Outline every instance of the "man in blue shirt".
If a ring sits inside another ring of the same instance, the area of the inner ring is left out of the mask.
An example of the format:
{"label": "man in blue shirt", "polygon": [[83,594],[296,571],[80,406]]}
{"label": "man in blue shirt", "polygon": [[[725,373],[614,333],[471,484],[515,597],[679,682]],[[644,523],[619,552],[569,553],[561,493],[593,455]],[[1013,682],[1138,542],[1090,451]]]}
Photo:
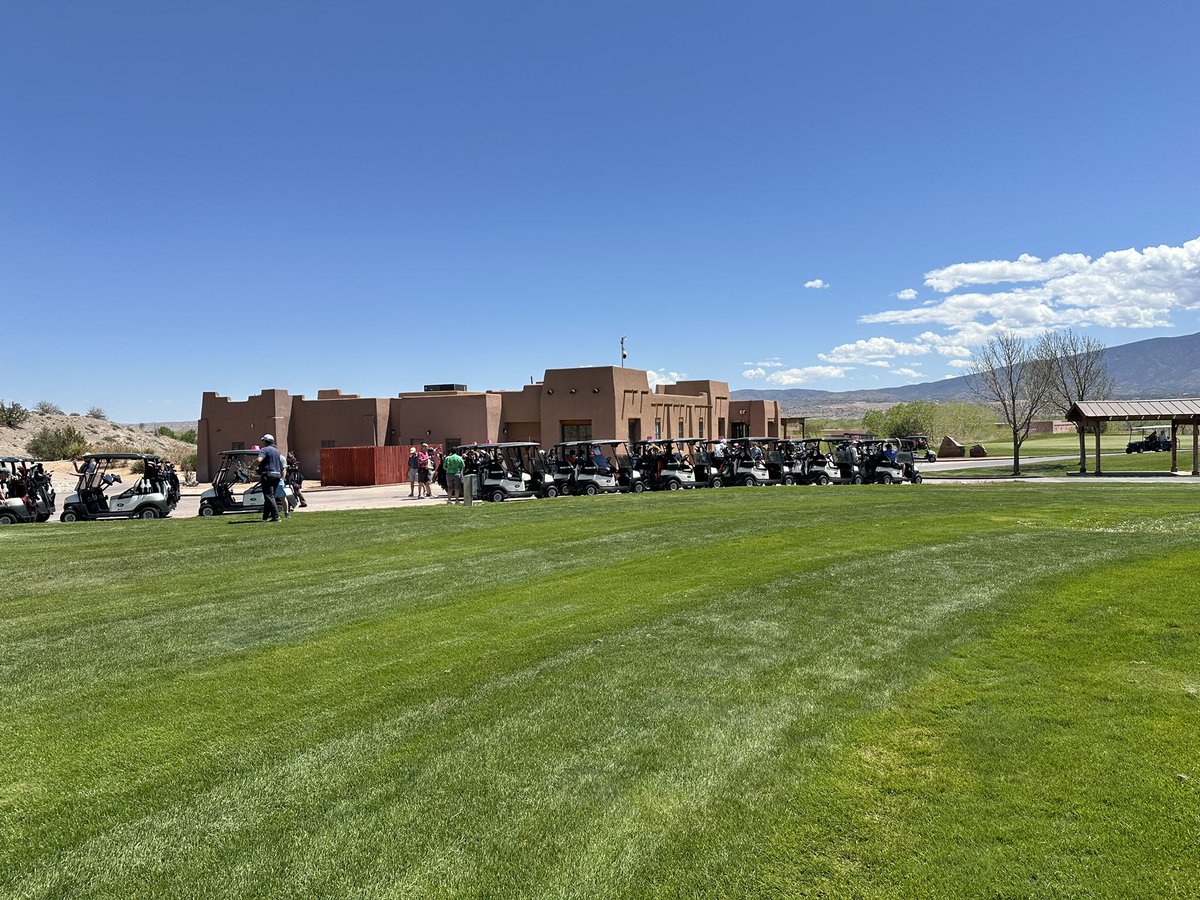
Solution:
{"label": "man in blue shirt", "polygon": [[283,460],[275,444],[274,436],[266,433],[261,440],[262,448],[257,458],[260,482],[263,494],[263,521],[277,522],[281,521],[275,494],[283,474]]}

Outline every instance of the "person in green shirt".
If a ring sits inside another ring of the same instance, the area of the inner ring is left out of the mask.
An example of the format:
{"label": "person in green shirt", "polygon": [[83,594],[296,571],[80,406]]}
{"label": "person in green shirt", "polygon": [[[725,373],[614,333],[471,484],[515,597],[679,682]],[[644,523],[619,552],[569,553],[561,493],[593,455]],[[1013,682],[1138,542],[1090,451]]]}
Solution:
{"label": "person in green shirt", "polygon": [[444,458],[443,463],[447,484],[447,502],[452,503],[456,499],[463,501],[463,480],[462,475],[465,464],[464,460],[457,452],[452,450],[450,454]]}

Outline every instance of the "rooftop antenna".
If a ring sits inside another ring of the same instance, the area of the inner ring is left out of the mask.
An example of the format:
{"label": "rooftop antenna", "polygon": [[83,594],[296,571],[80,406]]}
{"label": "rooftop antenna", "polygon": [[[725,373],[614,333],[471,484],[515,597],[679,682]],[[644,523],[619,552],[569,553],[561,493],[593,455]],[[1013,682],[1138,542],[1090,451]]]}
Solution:
{"label": "rooftop antenna", "polygon": [[627,353],[625,347],[626,336],[622,336],[620,339],[621,353],[621,367],[624,367],[627,357]]}

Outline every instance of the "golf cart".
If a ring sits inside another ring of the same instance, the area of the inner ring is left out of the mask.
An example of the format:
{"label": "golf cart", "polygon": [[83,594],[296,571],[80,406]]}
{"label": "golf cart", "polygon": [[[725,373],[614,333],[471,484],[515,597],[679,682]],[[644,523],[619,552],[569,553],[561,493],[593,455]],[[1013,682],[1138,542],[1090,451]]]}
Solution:
{"label": "golf cart", "polygon": [[900,450],[911,453],[914,459],[921,458],[926,462],[932,463],[937,461],[937,454],[929,448],[928,439],[925,435],[913,435],[896,439]]}
{"label": "golf cart", "polygon": [[725,485],[725,475],[722,471],[728,450],[725,440],[709,440],[693,438],[680,441],[684,445],[685,457],[691,460],[696,487],[720,488]]}
{"label": "golf cart", "polygon": [[455,448],[466,463],[464,474],[475,476],[475,498],[498,502],[513,498],[540,497],[553,498],[559,493],[552,467],[548,465],[546,456],[536,442],[506,442],[465,445]]}
{"label": "golf cart", "polygon": [[[227,514],[262,512],[264,504],[263,491],[254,471],[257,463],[258,450],[229,450],[220,452],[221,462],[210,488],[201,495],[199,513],[204,517]],[[290,486],[284,486],[285,500],[290,506],[295,504],[294,492]],[[235,493],[239,486],[250,484],[239,494]]]}
{"label": "golf cart", "polygon": [[690,449],[685,439],[664,438],[659,440],[643,440],[631,445],[635,460],[632,467],[641,472],[647,487],[653,490],[665,490],[674,491],[694,488],[696,484],[695,471],[687,454]]}
{"label": "golf cart", "polygon": [[864,480],[861,465],[861,457],[856,443],[845,439],[829,439],[815,443],[815,454],[809,459],[807,479],[810,483],[822,485],[831,483],[840,484],[862,484]]}
{"label": "golf cart", "polygon": [[[81,466],[77,466],[78,482],[75,492],[66,498],[60,520],[66,522],[122,518],[156,519],[168,516],[175,509],[180,497],[179,481],[172,464],[155,455],[130,453],[98,453],[84,455]],[[122,483],[122,477],[111,470],[138,462],[144,470],[133,486],[114,496],[110,496],[105,492],[114,485]]]}
{"label": "golf cart", "polygon": [[[1131,440],[1126,444],[1126,454],[1148,452],[1162,452],[1171,450],[1171,440],[1166,434],[1166,429],[1159,426],[1144,426],[1130,429]],[[1138,439],[1132,439],[1132,431],[1139,431],[1143,435]]]}
{"label": "golf cart", "polygon": [[752,486],[781,483],[773,478],[766,462],[768,453],[759,445],[765,438],[742,438],[728,442],[722,471],[725,484],[739,486]]}
{"label": "golf cart", "polygon": [[762,483],[789,486],[804,482],[806,473],[805,459],[802,443],[794,440],[769,437],[749,439],[754,443],[759,443],[764,450],[763,459],[768,471],[768,480]]}
{"label": "golf cart", "polygon": [[55,510],[55,494],[50,473],[46,472],[41,462],[35,459],[20,457],[0,457],[0,526],[28,522],[47,522]]}
{"label": "golf cart", "polygon": [[897,449],[897,441],[870,440],[861,442],[863,475],[866,482],[884,484],[902,483],[906,481],[916,484],[922,483],[922,477],[916,469],[913,451]]}
{"label": "golf cart", "polygon": [[[622,490],[618,464],[615,460],[617,447],[621,442],[614,440],[584,440],[557,444],[551,452],[555,471],[554,480],[559,493],[593,495],[604,493],[616,493]],[[606,456],[606,448],[611,455]]]}

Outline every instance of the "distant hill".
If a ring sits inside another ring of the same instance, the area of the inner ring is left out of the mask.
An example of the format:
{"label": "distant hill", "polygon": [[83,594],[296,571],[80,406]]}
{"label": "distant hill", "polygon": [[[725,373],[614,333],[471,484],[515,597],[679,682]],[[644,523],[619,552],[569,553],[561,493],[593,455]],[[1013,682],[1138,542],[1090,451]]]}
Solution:
{"label": "distant hill", "polygon": [[[1138,399],[1200,397],[1200,333],[1182,336],[1154,338],[1111,347],[1107,351],[1108,370],[1115,383],[1114,399]],[[731,391],[731,399],[773,399],[779,401],[786,411],[802,411],[807,409],[852,410],[917,400],[933,401],[974,400],[965,376],[950,379],[878,389],[846,391],[827,391],[803,389],[785,389],[769,390],[751,389]]]}

